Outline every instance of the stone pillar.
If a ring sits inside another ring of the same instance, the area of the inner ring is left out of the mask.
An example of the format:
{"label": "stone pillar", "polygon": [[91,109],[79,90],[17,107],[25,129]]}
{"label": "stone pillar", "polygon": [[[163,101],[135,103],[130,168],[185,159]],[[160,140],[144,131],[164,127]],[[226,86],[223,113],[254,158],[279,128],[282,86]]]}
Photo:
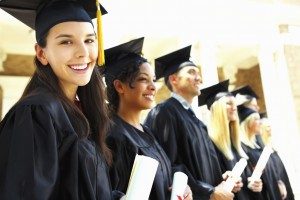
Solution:
{"label": "stone pillar", "polygon": [[[193,52],[192,57],[201,59],[195,61],[199,64],[200,62],[201,68],[202,79],[203,83],[201,88],[204,88],[210,86],[219,82],[217,65],[216,54],[216,45],[215,43],[211,41],[212,42],[204,42],[200,44],[193,45]],[[197,117],[202,120],[206,125],[209,119],[209,114],[210,114],[206,106],[204,106],[198,107],[198,98],[195,98],[192,105],[193,108],[196,113]]]}
{"label": "stone pillar", "polygon": [[293,96],[292,94],[290,81],[283,48],[283,44],[280,38],[278,30],[274,30],[274,38],[269,40],[270,42],[261,43],[259,55],[259,62],[266,107],[272,128],[272,136],[274,144],[279,153],[279,154],[285,165],[288,172],[289,176],[295,195],[299,195],[300,188],[299,181],[296,177],[300,177],[300,160],[299,153],[300,140],[298,127]]}

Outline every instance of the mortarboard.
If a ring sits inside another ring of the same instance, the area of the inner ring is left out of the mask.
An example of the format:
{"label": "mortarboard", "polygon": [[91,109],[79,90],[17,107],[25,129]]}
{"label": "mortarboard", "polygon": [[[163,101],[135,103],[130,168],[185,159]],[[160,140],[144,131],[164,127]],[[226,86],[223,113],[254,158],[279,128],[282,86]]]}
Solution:
{"label": "mortarboard", "polygon": [[236,108],[238,108],[238,113],[240,121],[240,123],[244,121],[247,117],[254,113],[258,113],[258,112],[250,108],[246,107],[242,105],[240,105]]}
{"label": "mortarboard", "polygon": [[[2,0],[0,3],[0,8],[16,18],[28,26],[36,31],[36,41],[39,42],[42,37],[49,31],[49,29],[59,23],[70,21],[77,21],[92,22],[91,20],[97,16],[98,28],[99,53],[98,60],[102,62],[101,64],[102,66],[104,61],[103,48],[102,36],[101,21],[101,14],[99,14],[99,5],[98,0],[78,0],[23,0]],[[100,5],[102,14],[107,14],[106,10]]]}
{"label": "mortarboard", "polygon": [[104,71],[104,76],[106,77],[111,76],[109,77],[114,77],[120,73],[125,69],[131,67],[134,63],[135,62],[139,61],[142,57],[142,52],[144,40],[144,37],[136,39],[130,41],[111,48],[105,50],[105,59],[106,61]]}
{"label": "mortarboard", "polygon": [[161,57],[155,59],[155,68],[156,80],[161,79],[159,78],[165,77],[165,78],[172,74],[176,72],[180,69],[187,66],[197,66],[191,61],[190,60],[190,56],[191,46],[192,45],[188,46],[168,54]]}
{"label": "mortarboard", "polygon": [[249,100],[250,99],[254,98],[258,99],[258,96],[252,89],[248,84],[247,86],[243,86],[236,89],[230,92],[235,96],[238,94],[247,96]]}
{"label": "mortarboard", "polygon": [[209,87],[205,88],[201,90],[201,94],[198,97],[198,106],[207,105],[208,109],[210,109],[211,105],[216,101],[222,97],[232,95],[232,94],[228,92],[229,80],[225,80]]}

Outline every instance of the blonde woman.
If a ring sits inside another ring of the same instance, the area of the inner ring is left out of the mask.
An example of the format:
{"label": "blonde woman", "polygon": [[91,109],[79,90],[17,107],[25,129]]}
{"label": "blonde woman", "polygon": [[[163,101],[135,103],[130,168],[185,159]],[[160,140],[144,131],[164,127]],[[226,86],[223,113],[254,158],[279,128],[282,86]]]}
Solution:
{"label": "blonde woman", "polygon": [[[262,152],[262,148],[256,143],[256,134],[260,133],[261,126],[260,117],[258,112],[242,105],[238,106],[239,117],[241,124],[240,123],[241,129],[241,134],[242,146],[249,158],[248,162],[249,162],[253,169],[254,169],[257,162]],[[263,190],[264,199],[276,200],[280,200],[285,199],[285,193],[283,189],[282,191],[282,186],[280,178],[277,173],[276,169],[275,164],[272,160],[272,156],[271,156],[262,175],[262,180],[264,185]]]}
{"label": "blonde woman", "polygon": [[272,131],[270,123],[268,119],[265,115],[260,115],[261,117],[261,135],[264,145],[267,145],[272,146],[274,152],[271,157],[272,161],[276,164],[277,173],[282,181],[281,183],[279,180],[279,187],[281,191],[282,195],[283,198],[287,200],[294,200],[294,196],[293,191],[290,184],[289,178],[284,165],[281,159],[276,151],[273,147],[272,143]]}
{"label": "blonde woman", "polygon": [[[248,157],[242,148],[241,145],[239,130],[239,121],[237,112],[237,108],[234,96],[228,92],[228,86],[229,82],[228,80],[201,90],[201,94],[199,97],[199,101],[200,105],[205,102],[211,112],[210,124],[208,130],[209,135],[215,146],[221,168],[223,173],[231,170],[238,161],[242,158],[248,159]],[[248,166],[242,176],[242,182],[236,184],[240,184],[240,190],[234,190],[235,194],[235,199],[243,200],[252,199],[263,199],[263,198],[260,192],[262,189],[262,182],[261,180],[254,182],[249,183],[249,188],[245,187],[241,187],[243,184],[248,185],[247,177],[251,175],[250,165]]]}

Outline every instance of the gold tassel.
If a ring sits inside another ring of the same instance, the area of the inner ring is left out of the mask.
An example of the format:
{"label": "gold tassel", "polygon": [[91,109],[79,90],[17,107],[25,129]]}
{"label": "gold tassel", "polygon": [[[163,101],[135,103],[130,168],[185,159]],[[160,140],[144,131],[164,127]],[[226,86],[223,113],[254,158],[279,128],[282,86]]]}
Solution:
{"label": "gold tassel", "polygon": [[105,63],[104,47],[103,43],[103,39],[102,24],[102,14],[100,8],[99,0],[96,0],[97,14],[97,29],[98,45],[98,64],[99,66],[103,66]]}

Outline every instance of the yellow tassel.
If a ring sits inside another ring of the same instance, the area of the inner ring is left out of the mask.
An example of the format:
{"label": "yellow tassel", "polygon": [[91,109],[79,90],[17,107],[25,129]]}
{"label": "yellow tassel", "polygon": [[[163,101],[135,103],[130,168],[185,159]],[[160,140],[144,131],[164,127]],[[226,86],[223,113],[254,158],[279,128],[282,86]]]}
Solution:
{"label": "yellow tassel", "polygon": [[102,14],[100,8],[99,0],[96,0],[97,14],[97,29],[98,45],[98,64],[99,66],[103,66],[105,63],[104,47],[103,43],[103,39],[102,24]]}

